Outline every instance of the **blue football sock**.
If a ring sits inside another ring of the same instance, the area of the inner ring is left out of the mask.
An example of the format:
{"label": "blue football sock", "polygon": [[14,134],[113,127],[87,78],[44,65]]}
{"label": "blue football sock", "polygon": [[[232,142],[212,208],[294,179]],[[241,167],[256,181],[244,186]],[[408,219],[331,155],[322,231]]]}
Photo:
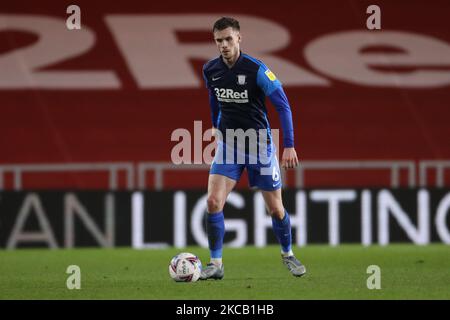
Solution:
{"label": "blue football sock", "polygon": [[290,219],[288,214],[285,210],[285,214],[284,219],[280,220],[274,217],[272,217],[272,224],[273,230],[282,248],[282,251],[286,253],[290,251],[291,249],[292,238],[291,237],[291,230]]}
{"label": "blue football sock", "polygon": [[222,254],[223,240],[225,232],[224,218],[223,211],[215,213],[208,213],[207,218],[207,226],[208,240],[211,258],[222,258]]}

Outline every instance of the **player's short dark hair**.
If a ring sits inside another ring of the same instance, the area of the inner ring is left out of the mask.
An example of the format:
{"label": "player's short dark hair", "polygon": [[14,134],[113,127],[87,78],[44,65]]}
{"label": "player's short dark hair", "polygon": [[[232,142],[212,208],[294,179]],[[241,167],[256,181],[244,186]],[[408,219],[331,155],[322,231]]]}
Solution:
{"label": "player's short dark hair", "polygon": [[235,30],[240,31],[240,27],[239,23],[236,19],[229,17],[223,17],[218,20],[215,23],[212,31],[215,32],[216,30],[219,31],[223,30],[229,27],[230,27]]}

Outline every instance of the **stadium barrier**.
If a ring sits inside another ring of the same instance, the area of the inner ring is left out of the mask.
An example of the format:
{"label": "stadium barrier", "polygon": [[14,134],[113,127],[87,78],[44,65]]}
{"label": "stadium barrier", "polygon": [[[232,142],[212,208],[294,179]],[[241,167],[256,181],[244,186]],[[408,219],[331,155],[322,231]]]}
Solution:
{"label": "stadium barrier", "polygon": [[450,160],[424,160],[419,163],[420,173],[420,186],[423,187],[427,186],[428,179],[427,173],[429,169],[435,169],[436,175],[435,173],[436,178],[435,187],[444,187],[445,181],[444,169],[450,168]]}
{"label": "stadium barrier", "polygon": [[[33,173],[45,174],[45,179],[53,173],[106,172],[108,176],[108,184],[103,183],[103,187],[96,189],[120,190],[147,189],[160,191],[172,186],[165,184],[164,174],[171,171],[209,171],[209,164],[182,164],[178,165],[168,162],[141,162],[135,165],[130,162],[116,163],[66,163],[44,164],[18,164],[0,165],[0,190],[26,190],[31,188],[24,186],[24,174]],[[301,162],[299,166],[294,171],[294,183],[292,187],[299,188],[310,187],[305,179],[305,173],[313,171],[320,172],[324,174],[331,170],[348,170],[360,173],[368,170],[387,171],[390,176],[389,183],[384,187],[396,188],[405,186],[413,188],[417,185],[416,177],[417,169],[419,174],[419,186],[424,187],[430,186],[441,187],[448,185],[445,180],[445,169],[450,168],[450,160],[423,160],[418,162],[418,166],[411,160],[374,161],[376,160],[354,161],[319,161],[310,160]],[[12,173],[13,181],[10,187],[6,186],[5,177],[6,173]],[[123,188],[119,183],[118,176],[122,171],[125,175],[125,184]],[[407,174],[407,185],[402,185],[400,177],[404,170]],[[154,173],[152,185],[148,183],[147,174],[150,170]],[[433,169],[435,173],[435,183],[431,185],[430,173]],[[345,179],[340,182],[342,187],[350,186]],[[70,185],[66,185],[64,189],[80,189]],[[282,174],[282,179],[286,181],[286,174]],[[38,186],[31,189],[44,189]],[[367,187],[372,186],[367,182]]]}
{"label": "stadium barrier", "polygon": [[109,177],[108,186],[107,188],[111,190],[118,190],[118,173],[121,171],[125,171],[127,179],[127,189],[130,190],[134,188],[134,169],[132,163],[118,163],[64,163],[42,164],[24,164],[0,165],[0,190],[5,189],[4,184],[4,175],[9,172],[13,172],[13,189],[17,191],[23,189],[23,174],[28,173],[45,173],[48,175],[49,173],[62,172],[66,173],[71,172],[84,172],[88,171],[93,172],[101,172],[106,171]]}

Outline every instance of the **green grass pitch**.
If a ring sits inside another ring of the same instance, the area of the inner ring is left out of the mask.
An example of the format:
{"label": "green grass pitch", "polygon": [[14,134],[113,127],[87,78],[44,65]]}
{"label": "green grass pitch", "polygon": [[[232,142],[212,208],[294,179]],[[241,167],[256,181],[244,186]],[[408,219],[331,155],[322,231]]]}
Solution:
{"label": "green grass pitch", "polygon": [[[247,247],[238,249],[224,248],[225,276],[223,280],[198,281],[194,283],[177,283],[170,279],[168,272],[169,261],[175,254],[183,251],[197,254],[205,265],[208,261],[208,249],[196,247],[189,247],[184,249],[146,250],[133,250],[128,248],[106,249],[75,249],[69,250],[21,249],[13,251],[0,250],[0,299],[167,299],[171,300],[198,299],[206,300],[237,299],[299,300],[306,299],[450,299],[450,246],[439,244],[423,246],[401,244],[382,247],[377,246],[343,245],[335,247],[316,245],[310,245],[303,248],[294,248],[294,252],[307,268],[307,276],[294,278],[281,263],[278,245],[264,248]],[[78,265],[81,270],[81,289],[69,290],[66,286],[67,275],[66,270],[69,265]],[[369,265],[378,265],[381,269],[381,289],[367,289],[367,280],[371,275],[366,272]]]}

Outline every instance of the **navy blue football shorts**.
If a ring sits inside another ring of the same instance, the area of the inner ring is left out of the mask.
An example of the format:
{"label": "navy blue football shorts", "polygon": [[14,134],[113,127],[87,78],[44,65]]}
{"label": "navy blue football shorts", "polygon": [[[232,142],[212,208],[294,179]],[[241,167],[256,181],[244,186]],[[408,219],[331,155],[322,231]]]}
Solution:
{"label": "navy blue football shorts", "polygon": [[[268,146],[266,154],[257,156],[247,153],[240,152],[235,149],[231,150],[219,142],[213,162],[210,169],[210,174],[216,174],[225,176],[238,182],[245,168],[247,170],[249,183],[250,187],[260,189],[264,191],[273,191],[281,188],[282,186],[279,164],[276,154],[276,149],[273,144]],[[234,156],[227,159],[227,155],[231,152]]]}

